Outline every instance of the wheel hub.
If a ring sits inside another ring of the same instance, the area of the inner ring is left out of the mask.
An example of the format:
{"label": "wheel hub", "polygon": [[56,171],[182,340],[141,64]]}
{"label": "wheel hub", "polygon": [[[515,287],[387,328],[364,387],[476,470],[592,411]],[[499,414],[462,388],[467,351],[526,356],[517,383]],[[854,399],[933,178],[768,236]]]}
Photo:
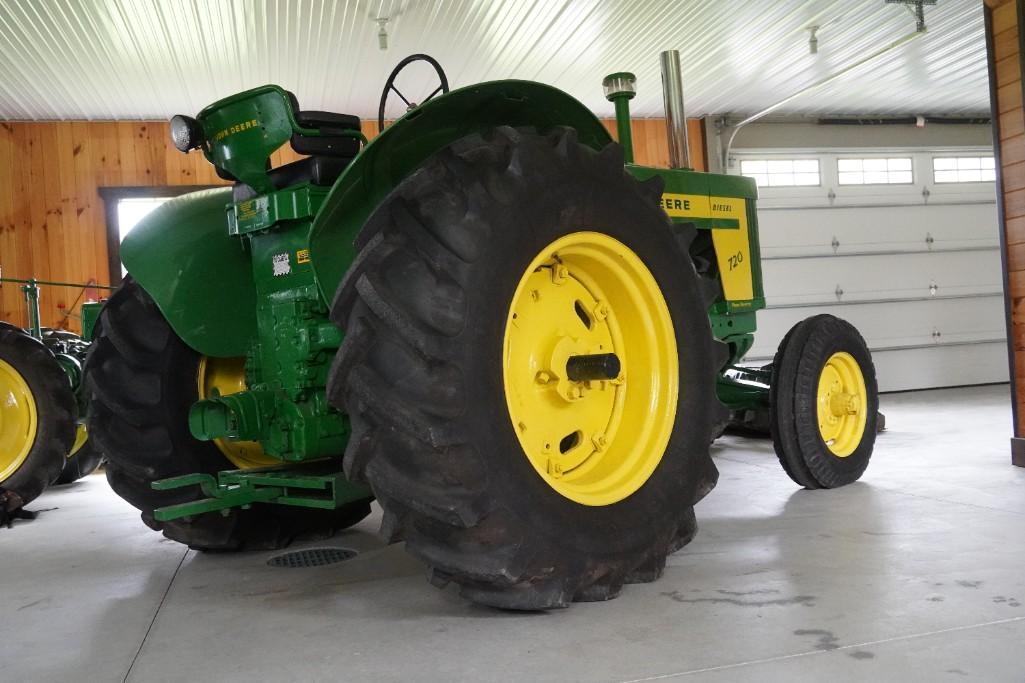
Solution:
{"label": "wheel hub", "polygon": [[38,415],[35,401],[29,386],[20,373],[6,361],[0,360],[0,482],[4,481],[16,472],[26,460],[34,444],[38,426]]}
{"label": "wheel hub", "polygon": [[[204,356],[200,361],[197,373],[198,397],[201,400],[218,396],[226,396],[247,390],[245,372],[245,358],[219,358]],[[280,461],[266,454],[259,443],[251,441],[238,441],[226,439],[214,439],[214,443],[230,462],[240,469],[252,469],[280,464]]]}
{"label": "wheel hub", "polygon": [[628,497],[646,481],[660,461],[674,423],[678,389],[678,363],[674,331],[664,298],[653,277],[636,254],[619,241],[599,233],[580,231],[554,241],[534,259],[522,277],[509,309],[504,343],[503,372],[507,404],[514,429],[524,453],[537,472],[560,494],[585,505],[608,505]]}
{"label": "wheel hub", "polygon": [[867,394],[864,377],[856,358],[845,352],[837,352],[828,359],[820,374],[817,399],[817,413],[820,435],[831,452],[838,457],[847,457],[856,450],[863,437],[867,418],[865,410]]}

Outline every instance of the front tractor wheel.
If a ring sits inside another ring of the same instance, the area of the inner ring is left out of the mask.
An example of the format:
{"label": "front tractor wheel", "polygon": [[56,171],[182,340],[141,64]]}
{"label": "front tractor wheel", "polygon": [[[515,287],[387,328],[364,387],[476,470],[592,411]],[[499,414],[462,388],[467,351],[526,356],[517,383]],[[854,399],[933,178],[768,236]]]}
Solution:
{"label": "front tractor wheel", "polygon": [[215,389],[225,395],[245,388],[239,360],[205,358],[187,346],[173,331],[149,295],[131,278],[109,298],[96,325],[94,342],[86,363],[86,388],[89,393],[88,434],[107,458],[106,477],[115,492],[139,510],[146,525],[195,549],[214,550],[271,549],[284,546],[300,535],[326,536],[361,520],[371,511],[368,502],[355,503],[330,511],[255,503],[250,508],[208,513],[169,522],[159,522],[152,517],[155,508],[187,502],[202,496],[195,488],[155,492],[150,485],[156,480],[198,472],[211,474],[230,469],[246,469],[277,463],[252,443],[199,441],[190,434],[186,418],[191,405]]}
{"label": "front tractor wheel", "polygon": [[863,338],[851,324],[834,316],[824,314],[808,318],[794,326],[781,342],[773,363],[770,390],[770,427],[775,451],[785,471],[798,484],[809,489],[840,487],[858,480],[868,466],[876,439],[879,401],[874,367],[869,350]]}
{"label": "front tractor wheel", "polygon": [[473,135],[438,153],[395,189],[370,218],[356,242],[360,252],[336,296],[331,316],[346,332],[328,384],[331,401],[349,413],[355,430],[344,459],[348,475],[368,481],[385,511],[382,532],[428,564],[433,584],[456,583],[470,600],[503,608],[544,609],[615,597],[625,583],[655,580],[662,572],[668,555],[690,541],[696,530],[693,505],[715,485],[717,474],[707,452],[716,407],[714,381],[718,358],[698,277],[687,250],[694,231],[672,227],[657,205],[662,183],[641,184],[624,172],[621,149],[613,144],[600,153],[577,143],[574,131],[563,129],[545,136],[503,128],[484,136]]}

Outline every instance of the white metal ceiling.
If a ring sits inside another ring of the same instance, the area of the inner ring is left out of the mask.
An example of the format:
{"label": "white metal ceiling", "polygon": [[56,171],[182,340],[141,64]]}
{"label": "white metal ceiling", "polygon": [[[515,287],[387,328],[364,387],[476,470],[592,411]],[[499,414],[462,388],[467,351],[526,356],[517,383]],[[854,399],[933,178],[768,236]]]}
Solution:
{"label": "white metal ceiling", "polygon": [[[601,94],[600,78],[611,71],[632,70],[639,76],[639,93],[633,104],[636,116],[660,116],[662,108],[657,52],[671,47],[681,50],[688,114],[751,113],[913,30],[915,21],[904,7],[871,0],[0,0],[0,119],[66,119],[165,118],[176,112],[194,112],[226,94],[272,81],[296,92],[303,107],[375,116],[382,83],[394,64],[409,53],[425,52],[439,58],[454,87],[499,78],[534,79],[570,92],[601,116],[613,113]],[[939,0],[938,6],[925,8],[929,34],[811,95],[797,99],[778,113],[795,114],[986,113],[989,109],[981,0]],[[415,100],[435,86],[429,71],[419,64],[399,81]],[[375,17],[387,16],[388,50],[379,50]],[[819,54],[809,54],[807,26],[819,25]]]}

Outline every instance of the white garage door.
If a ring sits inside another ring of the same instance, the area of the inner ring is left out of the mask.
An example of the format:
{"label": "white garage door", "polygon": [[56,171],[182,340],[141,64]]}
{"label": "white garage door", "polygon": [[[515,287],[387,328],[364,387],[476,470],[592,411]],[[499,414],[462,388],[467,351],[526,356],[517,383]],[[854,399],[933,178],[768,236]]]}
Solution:
{"label": "white garage door", "polygon": [[747,361],[760,364],[770,360],[782,336],[796,321],[824,311],[847,319],[862,332],[874,354],[880,390],[889,391],[1008,381],[1005,323],[991,148],[953,148],[932,150],[834,151],[827,153],[784,151],[737,151],[729,172],[755,176],[759,183],[760,236],[767,310],[759,312],[759,332]]}

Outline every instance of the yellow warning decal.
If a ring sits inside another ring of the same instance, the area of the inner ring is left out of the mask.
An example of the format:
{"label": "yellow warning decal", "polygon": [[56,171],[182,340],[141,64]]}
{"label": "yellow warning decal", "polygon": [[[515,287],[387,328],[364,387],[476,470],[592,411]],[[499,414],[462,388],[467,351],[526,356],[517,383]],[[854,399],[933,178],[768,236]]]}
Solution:
{"label": "yellow warning decal", "polygon": [[735,219],[739,221],[739,230],[712,229],[712,236],[724,291],[724,296],[727,301],[745,301],[754,298],[749,232],[746,210],[746,201],[742,198],[711,197],[707,199],[710,210],[709,217]]}
{"label": "yellow warning decal", "polygon": [[237,216],[239,221],[247,221],[256,217],[257,213],[257,209],[255,200],[249,200],[239,203],[237,206]]}
{"label": "yellow warning decal", "polygon": [[304,264],[310,262],[310,253],[309,249],[303,249],[296,252],[296,260],[298,264]]}

